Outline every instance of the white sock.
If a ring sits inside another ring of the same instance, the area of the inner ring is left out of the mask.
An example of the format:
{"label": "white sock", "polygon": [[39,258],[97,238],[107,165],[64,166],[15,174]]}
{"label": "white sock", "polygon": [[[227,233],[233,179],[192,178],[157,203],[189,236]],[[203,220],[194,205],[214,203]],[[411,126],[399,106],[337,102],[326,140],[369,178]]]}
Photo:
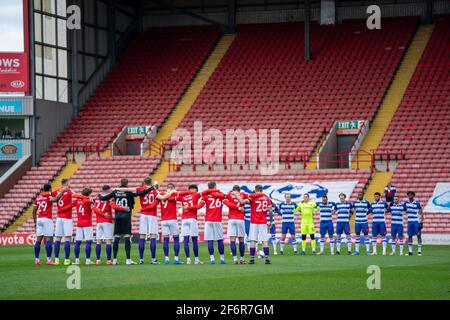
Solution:
{"label": "white sock", "polygon": [[348,251],[351,251],[352,247],[352,243],[351,239],[347,239],[347,243]]}
{"label": "white sock", "polygon": [[320,240],[320,252],[323,252],[325,244],[325,240],[326,239],[322,238]]}
{"label": "white sock", "polygon": [[280,241],[280,250],[281,252],[284,251],[284,241]]}
{"label": "white sock", "polygon": [[169,260],[169,257],[167,256],[165,256],[165,260]]}
{"label": "white sock", "polygon": [[293,243],[293,248],[295,252],[297,251],[298,247],[297,243],[295,240]]}
{"label": "white sock", "polygon": [[195,257],[195,261],[199,261],[199,258],[197,257]]}
{"label": "white sock", "polygon": [[220,260],[224,260],[224,255],[220,255]]}
{"label": "white sock", "polygon": [[341,239],[337,239],[336,245],[338,253],[339,251],[340,253],[341,243],[342,240]]}
{"label": "white sock", "polygon": [[214,255],[210,255],[210,260],[215,260],[215,259]]}
{"label": "white sock", "polygon": [[178,260],[178,256],[174,256],[174,260]]}

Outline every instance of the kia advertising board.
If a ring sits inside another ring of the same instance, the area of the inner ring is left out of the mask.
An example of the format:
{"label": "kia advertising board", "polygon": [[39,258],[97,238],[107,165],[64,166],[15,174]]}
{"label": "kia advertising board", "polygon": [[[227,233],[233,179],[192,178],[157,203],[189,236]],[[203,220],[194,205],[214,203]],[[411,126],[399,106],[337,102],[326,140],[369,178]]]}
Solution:
{"label": "kia advertising board", "polygon": [[16,10],[10,14],[14,17],[23,18],[18,20],[19,24],[23,26],[23,33],[17,37],[17,41],[24,44],[17,47],[6,47],[2,46],[0,50],[0,92],[5,93],[20,93],[29,94],[29,60],[28,13],[28,1],[24,0],[21,6],[14,7]]}

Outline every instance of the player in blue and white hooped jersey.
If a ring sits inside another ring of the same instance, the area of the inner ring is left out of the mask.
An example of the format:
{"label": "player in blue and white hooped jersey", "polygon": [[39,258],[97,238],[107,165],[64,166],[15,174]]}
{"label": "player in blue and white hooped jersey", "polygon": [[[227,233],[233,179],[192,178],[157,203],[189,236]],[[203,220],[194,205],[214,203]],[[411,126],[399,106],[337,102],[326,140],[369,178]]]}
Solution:
{"label": "player in blue and white hooped jersey", "polygon": [[280,254],[283,254],[286,238],[287,232],[291,236],[294,253],[295,255],[297,252],[297,247],[295,227],[294,210],[297,206],[297,204],[291,201],[291,194],[287,193],[284,196],[286,200],[278,205],[278,215],[282,216],[282,223],[280,243]]}
{"label": "player in blue and white hooped jersey", "polygon": [[[355,201],[353,203],[355,215],[355,235],[356,233],[355,242],[355,250],[354,255],[359,255],[360,244],[364,242],[366,249],[366,253],[370,256],[370,240],[369,233],[368,214],[370,210],[370,202],[363,199],[363,193],[358,193],[358,199]],[[363,236],[360,234],[363,233]]]}
{"label": "player in blue and white hooped jersey", "polygon": [[404,245],[403,238],[403,231],[404,215],[406,210],[405,203],[401,203],[398,196],[394,196],[393,203],[389,207],[388,211],[390,212],[391,218],[391,237],[390,241],[392,250],[391,255],[396,255],[396,246],[397,238],[399,241],[400,255],[403,255],[403,249]]}
{"label": "player in blue and white hooped jersey", "polygon": [[336,227],[336,233],[337,237],[336,242],[337,249],[336,254],[340,256],[340,249],[342,240],[341,236],[344,232],[346,236],[348,250],[347,254],[350,255],[352,247],[350,225],[350,217],[354,212],[352,203],[347,201],[344,192],[339,195],[340,202],[336,203],[337,222]]}
{"label": "player in blue and white hooped jersey", "polygon": [[332,218],[332,214],[336,212],[336,204],[333,202],[329,202],[327,195],[322,195],[322,202],[318,202],[317,204],[320,208],[320,252],[317,254],[321,255],[324,253],[324,249],[326,240],[325,238],[327,233],[329,238],[330,244],[330,251],[331,255],[334,255],[334,246],[335,242],[334,235],[334,228]]}
{"label": "player in blue and white hooped jersey", "polygon": [[423,212],[422,207],[419,201],[415,199],[415,194],[412,190],[407,193],[408,198],[405,202],[405,208],[408,218],[408,222],[407,226],[408,232],[408,254],[411,255],[413,254],[413,236],[416,236],[418,241],[418,255],[421,256],[422,254],[422,244],[421,231],[423,227]]}
{"label": "player in blue and white hooped jersey", "polygon": [[373,250],[372,255],[377,255],[377,237],[381,235],[382,239],[383,255],[386,255],[387,242],[386,237],[386,229],[385,214],[388,208],[388,204],[385,201],[381,200],[381,194],[378,192],[374,192],[374,199],[375,201],[371,203],[370,210],[370,214],[371,212],[373,218],[372,227],[372,242]]}
{"label": "player in blue and white hooped jersey", "polygon": [[247,243],[247,251],[250,251],[250,241],[249,237],[250,223],[250,219],[251,209],[250,204],[244,204],[244,215],[245,231],[246,235],[245,240],[246,245]]}
{"label": "player in blue and white hooped jersey", "polygon": [[[270,236],[270,240],[272,244],[273,248],[273,251],[274,255],[277,255],[277,248],[276,229],[276,223],[274,217],[270,228],[268,228],[268,233]],[[278,213],[279,209],[273,201],[272,202],[272,206],[271,204],[274,214],[277,213]],[[270,219],[270,215],[268,215],[267,218],[267,222],[269,225]]]}

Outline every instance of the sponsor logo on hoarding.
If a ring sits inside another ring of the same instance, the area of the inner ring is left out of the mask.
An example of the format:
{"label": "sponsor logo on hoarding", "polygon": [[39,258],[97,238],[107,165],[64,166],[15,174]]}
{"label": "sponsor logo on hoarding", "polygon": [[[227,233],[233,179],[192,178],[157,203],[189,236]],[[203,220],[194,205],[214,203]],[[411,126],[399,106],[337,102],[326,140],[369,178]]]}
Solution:
{"label": "sponsor logo on hoarding", "polygon": [[23,81],[19,80],[14,80],[16,81],[13,81],[10,83],[11,87],[18,88],[22,88],[26,85],[25,84]]}
{"label": "sponsor logo on hoarding", "polygon": [[18,149],[18,147],[14,145],[8,144],[10,145],[5,145],[0,148],[1,152],[6,155],[13,155],[17,153]]}
{"label": "sponsor logo on hoarding", "polygon": [[15,59],[9,58],[2,58],[4,59],[0,59],[0,72],[3,73],[18,73],[17,68],[21,67],[20,66],[20,59],[16,58]]}
{"label": "sponsor logo on hoarding", "polygon": [[18,113],[22,112],[22,102],[20,101],[0,101],[0,113]]}
{"label": "sponsor logo on hoarding", "polygon": [[36,238],[34,234],[0,234],[0,246],[30,246],[35,244]]}
{"label": "sponsor logo on hoarding", "polygon": [[28,81],[29,76],[28,63],[28,55],[26,52],[20,53],[16,53],[0,52],[0,88],[2,92],[28,92]]}
{"label": "sponsor logo on hoarding", "polygon": [[19,142],[9,143],[4,140],[3,141],[0,145],[0,158],[12,158],[10,157],[20,158],[22,155],[22,143]]}

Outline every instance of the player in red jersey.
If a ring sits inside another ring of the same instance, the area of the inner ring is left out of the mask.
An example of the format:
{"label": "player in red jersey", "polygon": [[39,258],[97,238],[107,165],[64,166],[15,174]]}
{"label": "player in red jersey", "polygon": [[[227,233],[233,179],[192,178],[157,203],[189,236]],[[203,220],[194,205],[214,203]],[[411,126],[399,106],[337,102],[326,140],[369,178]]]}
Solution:
{"label": "player in red jersey", "polygon": [[[156,240],[158,232],[157,207],[158,203],[157,198],[159,194],[157,190],[158,185],[157,185],[156,181],[154,185],[155,188],[144,195],[140,196],[141,213],[140,218],[140,222],[139,235],[140,233],[139,246],[140,263],[141,265],[144,261],[145,242],[148,234],[150,237],[151,264],[160,264],[156,258]],[[145,177],[143,186],[136,188],[136,192],[141,192],[146,190],[152,185],[152,181],[150,177]]]}
{"label": "player in red jersey", "polygon": [[174,264],[183,264],[178,257],[180,249],[179,236],[179,230],[177,216],[176,192],[174,184],[169,183],[167,186],[167,192],[162,192],[157,196],[157,200],[160,205],[161,218],[161,222],[163,241],[163,248],[165,259],[163,264],[170,264],[169,253],[169,244],[170,236],[173,235],[174,245]]}
{"label": "player in red jersey", "polygon": [[[126,209],[120,206],[115,203],[114,199],[103,201],[96,197],[94,199],[94,205],[91,210],[96,214],[96,219],[97,223],[96,228],[96,257],[97,259],[96,264],[101,266],[101,251],[102,241],[105,241],[106,243],[107,265],[112,265],[112,241],[114,236],[113,215],[113,210],[124,210]],[[102,189],[102,195],[105,196],[110,193],[111,189],[109,185],[104,185]]]}
{"label": "player in red jersey", "polygon": [[91,249],[93,237],[92,212],[92,208],[93,203],[90,197],[92,190],[89,188],[83,188],[81,195],[74,195],[74,200],[73,204],[76,209],[77,217],[77,223],[75,245],[74,249],[75,257],[75,266],[80,264],[79,258],[81,242],[84,241],[86,242],[85,252],[86,256],[86,265],[91,265],[90,255],[91,257]]}
{"label": "player in red jersey", "polygon": [[192,239],[194,256],[194,264],[203,264],[199,259],[198,242],[198,237],[199,233],[198,229],[197,214],[198,209],[202,206],[200,202],[202,194],[198,193],[198,189],[197,185],[190,185],[187,191],[178,192],[176,195],[176,201],[181,202],[182,208],[182,230],[181,232],[184,239],[184,248],[185,254],[187,258],[187,265],[192,263],[190,256],[189,240]]}
{"label": "player in red jersey", "polygon": [[59,253],[60,251],[61,239],[64,238],[64,244],[65,258],[64,265],[70,265],[70,243],[73,232],[72,207],[72,197],[74,193],[70,188],[69,179],[62,179],[62,188],[53,192],[52,195],[54,197],[61,192],[63,192],[62,196],[57,203],[57,216],[55,230],[55,265],[59,265]]}
{"label": "player in red jersey", "polygon": [[[236,196],[241,204],[249,203],[251,207],[251,214],[250,237],[251,244],[250,249],[250,264],[254,264],[254,260],[257,242],[262,241],[263,243],[263,249],[265,256],[265,263],[270,265],[268,242],[269,237],[268,232],[268,227],[271,227],[273,220],[272,201],[267,195],[263,193],[263,189],[262,185],[255,185],[255,194],[250,194],[248,199],[241,199],[238,193]],[[267,216],[268,212],[270,216],[269,222],[267,222]]]}
{"label": "player in red jersey", "polygon": [[234,194],[239,194],[241,199],[247,199],[248,195],[244,192],[240,192],[240,186],[238,185],[233,186],[233,190],[226,195],[226,198],[223,203],[229,207],[228,234],[230,241],[230,248],[232,253],[233,259],[233,264],[238,264],[236,245],[236,239],[240,240],[239,241],[240,263],[245,265],[245,232],[244,211],[244,207],[239,201]]}
{"label": "player in red jersey", "polygon": [[218,241],[218,248],[220,256],[220,263],[225,265],[222,222],[222,212],[223,202],[225,198],[225,194],[216,189],[216,182],[212,181],[208,183],[208,190],[202,191],[202,206],[206,206],[204,238],[208,243],[208,249],[210,256],[210,263],[215,265],[214,248],[214,241]]}
{"label": "player in red jersey", "polygon": [[52,213],[52,204],[60,199],[62,195],[62,191],[55,197],[51,197],[51,187],[49,184],[45,184],[41,192],[34,202],[33,207],[33,217],[35,225],[36,232],[35,253],[35,264],[40,266],[40,261],[39,257],[40,253],[42,239],[45,238],[45,247],[47,255],[47,259],[46,264],[49,265],[54,263],[51,261],[52,249],[53,226]]}

